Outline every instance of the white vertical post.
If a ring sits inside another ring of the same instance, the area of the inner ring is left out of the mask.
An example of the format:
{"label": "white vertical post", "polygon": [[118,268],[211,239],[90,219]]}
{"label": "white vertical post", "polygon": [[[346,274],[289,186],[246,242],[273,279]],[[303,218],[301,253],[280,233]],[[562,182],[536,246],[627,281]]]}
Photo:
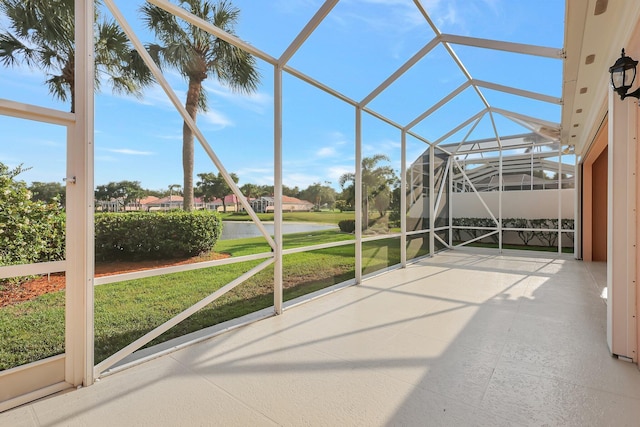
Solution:
{"label": "white vertical post", "polygon": [[453,167],[454,163],[451,159],[452,155],[450,155],[450,161],[448,162],[449,166],[449,174],[448,172],[449,181],[448,190],[449,192],[447,200],[448,200],[448,207],[449,213],[448,211],[449,225],[449,238],[448,242],[450,248],[453,248]]}
{"label": "white vertical post", "polygon": [[283,298],[283,248],[282,225],[283,214],[282,195],[282,68],[276,65],[274,68],[274,238],[275,242],[274,283],[274,308],[276,314],[282,314]]}
{"label": "white vertical post", "polygon": [[497,225],[499,241],[499,253],[503,253],[503,233],[502,229],[503,219],[503,208],[502,204],[503,198],[503,153],[502,147],[500,147],[499,156],[499,178],[498,211],[498,225]]}
{"label": "white vertical post", "polygon": [[620,100],[614,91],[609,91],[608,160],[608,169],[607,286],[607,339],[611,353],[637,362],[636,305],[636,201],[637,175],[636,171],[637,151],[637,123],[638,105],[635,99]]}
{"label": "white vertical post", "polygon": [[429,150],[429,244],[430,256],[434,256],[435,252],[435,182],[435,150],[434,145],[430,145]]}
{"label": "white vertical post", "polygon": [[65,381],[75,386],[82,384],[86,386],[93,384],[94,344],[93,317],[94,236],[93,219],[94,210],[93,169],[94,135],[93,125],[94,103],[93,97],[94,89],[93,31],[94,15],[94,0],[75,0],[75,123],[68,132],[67,153],[66,258],[67,262],[66,281]]}
{"label": "white vertical post", "polygon": [[561,254],[562,252],[562,190],[561,192],[562,186],[562,145],[558,144],[559,148],[558,149],[558,186],[557,192],[558,206],[558,220],[557,224],[558,230],[558,253]]}
{"label": "white vertical post", "polygon": [[355,145],[355,181],[354,185],[355,189],[355,235],[356,239],[355,246],[355,280],[357,284],[362,283],[362,267],[363,263],[362,256],[362,225],[363,210],[362,177],[362,155],[361,151],[362,141],[362,107],[356,106],[355,133],[356,138]]}
{"label": "white vertical post", "polygon": [[400,207],[401,239],[401,266],[404,268],[407,264],[407,237],[406,233],[407,199],[406,195],[407,191],[407,185],[406,178],[407,174],[406,167],[406,130],[402,129],[401,134],[401,185],[400,194],[401,198]]}
{"label": "white vertical post", "polygon": [[533,179],[534,181],[534,155],[533,155],[535,148],[535,146],[534,145],[531,149],[530,172],[530,190],[533,190],[534,188]]}

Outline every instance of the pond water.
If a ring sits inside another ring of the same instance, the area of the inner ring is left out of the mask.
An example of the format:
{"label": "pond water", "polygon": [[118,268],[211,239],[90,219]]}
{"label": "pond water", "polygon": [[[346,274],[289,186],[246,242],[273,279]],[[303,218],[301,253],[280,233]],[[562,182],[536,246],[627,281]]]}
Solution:
{"label": "pond water", "polygon": [[[227,240],[240,238],[257,237],[262,235],[256,225],[250,221],[223,221],[223,231],[220,240]],[[337,225],[310,223],[301,223],[283,222],[283,234],[329,230],[338,229]],[[262,222],[268,232],[273,236],[274,230],[274,224],[271,222]]]}

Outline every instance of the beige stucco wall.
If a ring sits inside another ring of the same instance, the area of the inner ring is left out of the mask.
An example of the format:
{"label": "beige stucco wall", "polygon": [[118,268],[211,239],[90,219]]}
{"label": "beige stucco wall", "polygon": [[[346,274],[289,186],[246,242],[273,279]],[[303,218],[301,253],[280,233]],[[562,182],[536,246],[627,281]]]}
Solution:
{"label": "beige stucco wall", "polygon": [[[534,190],[532,191],[506,191],[502,193],[502,218],[524,218],[529,219],[558,218],[558,195],[557,190]],[[466,217],[489,218],[490,216],[475,193],[452,193],[453,218]],[[574,212],[575,189],[561,189],[562,219],[574,219]],[[481,192],[480,195],[493,214],[497,219],[499,210],[499,192]]]}

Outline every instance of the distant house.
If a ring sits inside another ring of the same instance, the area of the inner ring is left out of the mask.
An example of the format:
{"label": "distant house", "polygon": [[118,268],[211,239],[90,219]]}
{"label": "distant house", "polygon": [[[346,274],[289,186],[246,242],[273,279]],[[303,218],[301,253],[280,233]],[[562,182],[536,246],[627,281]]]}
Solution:
{"label": "distant house", "polygon": [[152,203],[159,199],[154,196],[147,196],[145,198],[133,201],[125,205],[125,199],[122,197],[117,198],[113,198],[109,201],[99,200],[95,202],[97,210],[104,212],[138,211],[143,210],[147,210],[147,204]]}
{"label": "distant house", "polygon": [[[163,211],[175,209],[182,209],[183,205],[183,197],[178,195],[171,195],[160,199],[156,198],[147,203],[143,204],[143,205],[147,211]],[[194,198],[194,209],[205,209],[205,204],[201,198]]]}
{"label": "distant house", "polygon": [[103,212],[117,212],[122,211],[124,206],[124,202],[123,198],[113,198],[108,201],[102,200],[96,200],[95,205],[96,203],[96,210]]}
{"label": "distant house", "polygon": [[147,196],[137,201],[135,205],[136,209],[134,210],[150,210],[146,207],[150,204],[158,200],[159,200],[159,198],[155,196]]}
{"label": "distant house", "polygon": [[224,204],[222,199],[217,198],[207,204],[208,209],[216,210],[223,213],[225,205],[227,212],[236,212],[244,210],[239,198],[235,194],[231,194],[224,197]]}
{"label": "distant house", "polygon": [[314,204],[308,201],[295,198],[296,197],[283,196],[282,199],[283,207],[283,211],[287,212],[300,211],[310,211],[314,209]]}
{"label": "distant house", "polygon": [[[308,201],[288,196],[282,196],[283,212],[290,212],[303,211],[307,212],[310,211],[314,208],[314,204]],[[253,200],[250,203],[254,211],[261,213],[270,212],[274,212],[274,197],[268,196],[264,196]]]}

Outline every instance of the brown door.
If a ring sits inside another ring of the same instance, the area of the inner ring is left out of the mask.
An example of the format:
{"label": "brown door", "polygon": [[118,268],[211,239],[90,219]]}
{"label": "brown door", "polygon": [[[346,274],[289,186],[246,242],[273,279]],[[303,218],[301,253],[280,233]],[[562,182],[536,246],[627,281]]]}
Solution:
{"label": "brown door", "polygon": [[593,261],[607,261],[607,215],[608,193],[608,148],[605,148],[600,154],[592,166],[592,228],[592,257]]}

